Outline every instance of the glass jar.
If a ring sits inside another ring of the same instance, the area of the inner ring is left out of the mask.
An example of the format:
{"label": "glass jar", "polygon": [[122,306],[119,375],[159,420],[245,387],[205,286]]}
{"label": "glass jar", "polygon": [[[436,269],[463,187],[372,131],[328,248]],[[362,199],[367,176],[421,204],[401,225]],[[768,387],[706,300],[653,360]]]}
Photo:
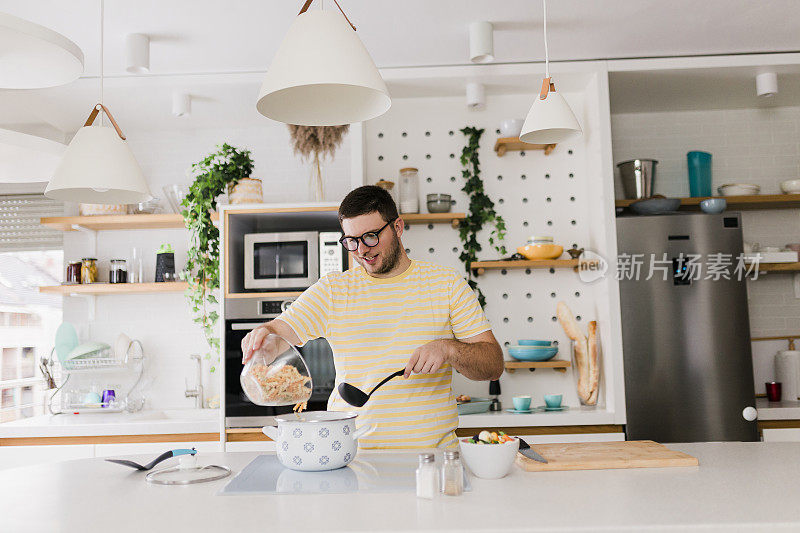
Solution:
{"label": "glass jar", "polygon": [[81,282],[85,284],[90,283],[95,283],[98,281],[97,258],[82,258],[81,278]]}
{"label": "glass jar", "polygon": [[419,192],[418,169],[411,167],[400,169],[399,186],[399,209],[400,213],[419,213]]}
{"label": "glass jar", "polygon": [[81,268],[82,264],[81,261],[74,261],[68,263],[66,269],[65,284],[81,284]]}
{"label": "glass jar", "polygon": [[109,278],[109,283],[127,283],[128,279],[127,265],[127,261],[123,259],[113,259],[110,261]]}
{"label": "glass jar", "polygon": [[419,455],[419,465],[416,471],[416,493],[418,498],[433,499],[439,491],[438,474],[435,464],[435,457],[433,453],[423,453]]}
{"label": "glass jar", "polygon": [[375,184],[376,186],[381,188],[389,192],[396,205],[399,201],[397,194],[397,190],[395,187],[395,182],[384,179],[379,179]]}
{"label": "glass jar", "polygon": [[444,462],[442,468],[442,480],[441,489],[443,494],[451,496],[459,496],[463,494],[463,467],[460,458],[460,452],[456,450],[446,450],[444,454]]}

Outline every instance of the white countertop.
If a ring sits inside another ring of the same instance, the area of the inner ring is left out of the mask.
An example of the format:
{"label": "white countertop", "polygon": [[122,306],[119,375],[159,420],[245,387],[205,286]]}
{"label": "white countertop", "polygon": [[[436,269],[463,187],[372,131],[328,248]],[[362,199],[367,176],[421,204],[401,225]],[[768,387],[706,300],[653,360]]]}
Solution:
{"label": "white countertop", "polygon": [[[189,486],[155,486],[145,483],[144,474],[96,459],[85,459],[0,471],[0,514],[4,531],[48,532],[127,531],[213,532],[220,531],[322,531],[331,532],[374,531],[625,531],[681,531],[800,530],[797,481],[800,477],[800,443],[700,443],[668,445],[699,458],[700,467],[528,473],[515,467],[510,475],[500,480],[472,479],[473,491],[458,497],[441,497],[433,501],[417,499],[413,493],[373,494],[218,496],[214,495],[232,478]],[[258,454],[245,452],[200,455],[200,464],[224,464],[237,473]],[[360,453],[359,460],[368,461],[371,453]]]}
{"label": "white countertop", "polygon": [[800,401],[792,401],[770,402],[765,398],[756,398],[756,408],[758,412],[758,420],[800,420]]}
{"label": "white countertop", "polygon": [[146,410],[135,413],[104,413],[45,415],[0,424],[0,438],[89,436],[161,434],[219,433],[221,424],[220,411],[216,409],[193,409],[179,410]]}

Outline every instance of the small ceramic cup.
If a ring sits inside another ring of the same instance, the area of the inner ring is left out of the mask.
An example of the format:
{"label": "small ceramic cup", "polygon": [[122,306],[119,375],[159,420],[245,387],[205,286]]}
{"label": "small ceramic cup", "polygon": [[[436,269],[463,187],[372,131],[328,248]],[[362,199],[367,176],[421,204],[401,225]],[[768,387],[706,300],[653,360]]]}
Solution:
{"label": "small ceramic cup", "polygon": [[557,408],[561,406],[562,398],[561,394],[556,395],[552,394],[544,395],[545,405],[550,408]]}
{"label": "small ceramic cup", "polygon": [[532,400],[531,396],[524,395],[522,396],[516,396],[512,398],[512,401],[515,409],[519,411],[525,411],[530,409],[531,401]]}

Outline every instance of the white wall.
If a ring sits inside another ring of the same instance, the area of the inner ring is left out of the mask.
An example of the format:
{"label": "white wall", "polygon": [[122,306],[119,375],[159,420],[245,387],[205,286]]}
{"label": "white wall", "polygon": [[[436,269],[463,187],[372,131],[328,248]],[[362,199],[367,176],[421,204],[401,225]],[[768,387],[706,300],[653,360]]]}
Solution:
{"label": "white wall", "polygon": [[[712,153],[713,188],[726,183],[753,183],[761,186],[761,194],[779,194],[781,181],[800,177],[800,107],[764,108],[674,112],[616,114],[611,116],[614,163],[634,158],[653,158],[659,161],[656,174],[655,192],[666,196],[683,197],[689,196],[686,157],[687,151],[700,150]],[[792,274],[769,273],[757,280],[747,282],[751,332],[753,337],[800,334],[800,299],[794,297]],[[744,240],[759,243],[763,246],[782,246],[787,243],[800,242],[800,209],[784,210],[744,211],[742,215]],[[764,382],[773,379],[773,356],[776,350],[786,348],[786,342],[755,342],[753,348],[756,392],[764,393]],[[623,197],[621,187],[617,187],[617,197]]]}
{"label": "white wall", "polygon": [[[189,303],[181,292],[151,295],[102,296],[96,299],[96,319],[88,324],[88,303],[81,298],[67,297],[64,303],[64,319],[78,326],[81,340],[91,339],[112,344],[120,332],[142,341],[148,361],[147,379],[150,383],[147,390],[148,406],[161,409],[194,407],[194,398],[184,398],[185,378],[192,389],[195,378],[194,362],[188,358],[191,353],[207,353],[207,346],[201,330],[193,323]],[[263,128],[236,129],[222,125],[217,129],[140,131],[126,130],[129,142],[155,196],[160,197],[166,213],[170,210],[161,190],[164,185],[175,183],[188,184],[191,180],[187,172],[191,164],[200,160],[223,142],[252,150],[255,167],[252,177],[263,179],[264,202],[296,202],[306,200],[309,166],[293,155],[286,126],[265,119]],[[98,232],[97,237],[97,254],[101,279],[107,280],[108,261],[113,258],[129,258],[132,246],[146,250],[144,266],[145,281],[153,281],[155,266],[155,252],[161,243],[170,243],[175,248],[176,268],[185,265],[189,234],[184,229],[144,230]],[[350,140],[348,136],[332,162],[328,161],[324,168],[326,199],[338,202],[350,189]],[[66,234],[64,242],[64,260],[80,259],[89,253],[89,236],[76,232]],[[208,373],[209,361],[204,361],[206,399],[219,393],[218,380]],[[131,383],[130,376],[104,374],[95,379],[125,388]]]}

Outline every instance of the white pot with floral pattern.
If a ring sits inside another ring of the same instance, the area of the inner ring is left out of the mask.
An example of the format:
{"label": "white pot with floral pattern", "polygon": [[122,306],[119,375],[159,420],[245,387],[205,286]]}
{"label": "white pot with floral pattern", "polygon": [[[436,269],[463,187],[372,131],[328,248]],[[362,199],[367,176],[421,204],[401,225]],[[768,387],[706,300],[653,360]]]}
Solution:
{"label": "white pot with floral pattern", "polygon": [[344,467],[354,459],[357,452],[357,439],[372,431],[372,426],[368,424],[356,430],[355,423],[358,413],[350,412],[319,411],[302,413],[298,416],[293,414],[275,417],[278,426],[266,426],[262,428],[263,433],[276,442],[277,457],[284,466],[293,470],[308,471],[319,471],[332,470]]}

